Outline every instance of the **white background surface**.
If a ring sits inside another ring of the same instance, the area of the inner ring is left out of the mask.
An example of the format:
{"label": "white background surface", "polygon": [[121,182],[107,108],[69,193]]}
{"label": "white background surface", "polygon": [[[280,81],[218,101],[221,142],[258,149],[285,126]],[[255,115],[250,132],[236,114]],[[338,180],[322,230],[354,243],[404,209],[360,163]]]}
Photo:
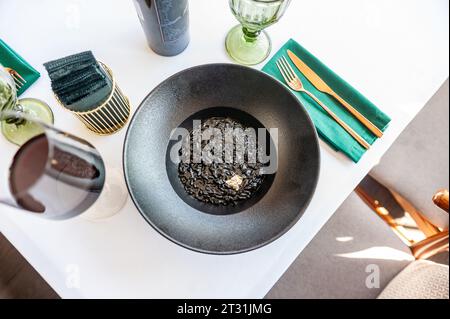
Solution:
{"label": "white background surface", "polygon": [[[209,256],[183,249],[165,239],[149,226],[139,214],[130,200],[119,214],[105,221],[91,222],[78,218],[63,222],[45,221],[0,205],[0,230],[16,247],[62,297],[205,298],[259,298],[263,297],[359,182],[379,160],[396,138],[448,76],[448,0],[292,0],[292,4],[282,21],[269,29],[275,50],[292,37],[367,96],[393,119],[389,129],[357,165],[321,142],[322,168],[317,192],[304,216],[286,235],[266,247],[246,254],[230,256]],[[86,50],[92,50],[98,59],[107,63],[115,73],[120,86],[129,97],[135,110],[143,98],[160,82],[177,71],[200,64],[215,62],[229,62],[223,47],[225,34],[236,22],[230,12],[227,0],[190,0],[192,43],[182,55],[165,59],[152,53],[148,48],[131,0],[0,0],[0,36],[42,73],[42,77],[24,96],[40,98],[50,103],[56,115],[55,125],[92,142],[110,163],[120,166],[124,131],[109,137],[98,137],[89,132],[79,121],[56,104],[42,62]],[[71,275],[80,275],[80,288],[71,287]],[[0,138],[0,150],[12,146]],[[0,155],[0,161],[7,160]]]}

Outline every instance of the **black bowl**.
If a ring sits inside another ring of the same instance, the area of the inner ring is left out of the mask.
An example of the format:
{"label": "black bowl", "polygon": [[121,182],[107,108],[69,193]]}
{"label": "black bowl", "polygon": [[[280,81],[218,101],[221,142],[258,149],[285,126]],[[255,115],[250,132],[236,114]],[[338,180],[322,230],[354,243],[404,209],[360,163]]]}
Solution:
{"label": "black bowl", "polygon": [[[145,98],[131,120],[125,139],[124,152],[124,166],[125,178],[133,201],[144,218],[159,232],[172,241],[182,246],[199,252],[215,254],[233,254],[253,250],[269,243],[282,235],[297,222],[309,204],[316,187],[319,174],[320,156],[316,131],[311,120],[302,105],[288,89],[270,76],[250,68],[229,64],[210,64],[185,70],[164,81]],[[174,142],[170,140],[172,130],[178,127],[192,128],[192,119],[203,119],[217,116],[227,116],[237,120],[246,126],[257,128],[278,128],[278,169],[276,173],[268,176],[256,194],[251,199],[233,207],[219,207],[202,203],[191,197],[185,192],[177,175],[177,165],[170,161],[168,154]]]}

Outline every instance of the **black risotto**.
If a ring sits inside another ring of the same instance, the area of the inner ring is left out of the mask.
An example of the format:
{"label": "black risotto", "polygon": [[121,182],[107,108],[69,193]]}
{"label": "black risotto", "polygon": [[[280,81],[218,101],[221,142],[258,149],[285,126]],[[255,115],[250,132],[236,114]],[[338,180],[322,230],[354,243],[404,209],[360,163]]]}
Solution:
{"label": "black risotto", "polygon": [[[230,205],[235,206],[240,202],[248,199],[252,197],[261,185],[264,180],[264,175],[260,175],[260,170],[263,166],[258,160],[254,161],[257,151],[257,140],[253,140],[252,144],[256,146],[248,149],[250,143],[248,139],[244,139],[245,152],[237,152],[233,142],[233,151],[225,147],[225,140],[230,139],[230,135],[225,134],[226,130],[231,129],[240,129],[245,132],[246,127],[233,119],[222,117],[215,117],[202,121],[201,132],[209,128],[221,130],[222,136],[222,143],[223,149],[221,158],[225,159],[225,153],[228,149],[228,154],[233,154],[233,162],[229,163],[224,160],[222,164],[216,161],[210,162],[203,160],[199,163],[194,163],[192,153],[189,163],[180,163],[178,169],[178,173],[180,180],[188,194],[202,202],[219,206],[226,206]],[[190,132],[191,154],[194,147],[194,133]],[[208,141],[202,141],[201,150],[205,147]],[[237,159],[240,154],[244,154],[244,159]],[[237,136],[233,132],[233,140],[236,141]],[[249,154],[253,154],[251,162],[249,159]]]}

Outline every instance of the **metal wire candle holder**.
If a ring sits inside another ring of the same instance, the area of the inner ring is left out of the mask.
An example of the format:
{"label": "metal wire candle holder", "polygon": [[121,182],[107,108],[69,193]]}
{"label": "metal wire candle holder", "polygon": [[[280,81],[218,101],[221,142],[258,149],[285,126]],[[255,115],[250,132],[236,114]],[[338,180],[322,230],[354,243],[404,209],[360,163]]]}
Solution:
{"label": "metal wire candle holder", "polygon": [[72,110],[66,107],[62,101],[56,96],[58,103],[68,110],[83,122],[88,129],[99,135],[110,135],[115,133],[124,127],[130,118],[131,106],[128,98],[123,93],[117,84],[112,71],[106,64],[99,62],[102,67],[110,78],[112,83],[112,89],[110,94],[106,100],[101,104],[88,111],[83,111],[81,112]]}

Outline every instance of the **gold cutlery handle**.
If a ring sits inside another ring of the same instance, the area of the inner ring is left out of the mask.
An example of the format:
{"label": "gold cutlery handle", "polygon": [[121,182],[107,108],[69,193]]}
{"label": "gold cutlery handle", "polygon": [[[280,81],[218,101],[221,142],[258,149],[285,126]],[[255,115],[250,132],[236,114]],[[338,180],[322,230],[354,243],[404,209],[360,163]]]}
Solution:
{"label": "gold cutlery handle", "polygon": [[366,149],[370,149],[370,144],[366,141],[356,132],[347,124],[343,121],[332,111],[310,92],[306,90],[302,91],[307,94],[326,111],[331,117],[349,133],[354,139]]}
{"label": "gold cutlery handle", "polygon": [[[383,132],[369,120],[342,98],[318,75],[304,62],[290,50],[288,50],[288,55],[293,63],[306,78],[312,83],[315,88],[324,93],[328,94],[332,96],[339,102],[354,116],[363,124],[374,134],[379,138],[383,136]],[[291,72],[295,73],[294,71]]]}
{"label": "gold cutlery handle", "polygon": [[374,134],[379,138],[383,137],[383,132],[375,125],[357,110],[342,98],[335,92],[331,90],[330,94],[338,101],[353,115],[363,124]]}

